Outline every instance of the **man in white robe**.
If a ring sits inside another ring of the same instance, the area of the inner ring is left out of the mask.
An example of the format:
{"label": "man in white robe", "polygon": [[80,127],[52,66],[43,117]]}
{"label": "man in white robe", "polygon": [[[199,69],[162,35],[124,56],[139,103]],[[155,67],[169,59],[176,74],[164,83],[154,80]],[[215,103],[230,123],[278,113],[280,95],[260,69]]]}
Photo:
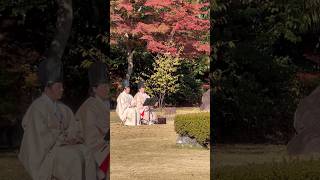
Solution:
{"label": "man in white robe", "polygon": [[96,174],[94,160],[93,156],[90,150],[82,144],[82,140],[79,133],[79,124],[75,120],[72,111],[65,105],[58,101],[61,97],[63,93],[62,76],[62,64],[55,65],[44,60],[40,65],[40,79],[44,87],[44,91],[43,95],[35,100],[28,109],[23,119],[22,124],[24,131],[23,137],[18,157],[33,180],[50,180],[54,179],[63,180],[92,180],[96,178]]}
{"label": "man in white robe", "polygon": [[150,98],[150,96],[145,93],[145,87],[143,82],[141,82],[138,84],[138,88],[139,90],[134,97],[133,102],[132,100],[132,105],[136,107],[139,114],[140,114],[141,122],[145,124],[154,124],[157,120],[157,116],[153,108],[148,106],[143,106],[144,103],[147,98]]}
{"label": "man in white robe", "polygon": [[81,126],[82,130],[82,136],[86,145],[90,148],[94,155],[96,163],[96,168],[99,180],[105,180],[109,179],[110,160],[109,147],[110,146],[108,138],[109,134],[110,111],[109,106],[107,106],[108,87],[108,83],[106,75],[106,65],[98,62],[90,66],[89,71],[89,75],[90,89],[91,93],[89,98],[81,105],[76,114],[76,119],[80,121]]}
{"label": "man in white robe", "polygon": [[131,101],[132,103],[133,97],[130,93],[130,85],[128,81],[126,79],[123,83],[123,87],[124,89],[122,93],[118,96],[117,101],[116,112],[119,117],[124,125],[131,126],[135,126],[140,125],[140,116],[137,112],[136,108],[132,106]]}

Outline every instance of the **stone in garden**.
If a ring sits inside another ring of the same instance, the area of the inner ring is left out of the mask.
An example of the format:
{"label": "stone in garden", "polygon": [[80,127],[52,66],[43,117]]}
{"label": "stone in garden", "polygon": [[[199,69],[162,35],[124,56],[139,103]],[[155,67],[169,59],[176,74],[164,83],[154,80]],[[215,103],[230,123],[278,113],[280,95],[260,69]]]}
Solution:
{"label": "stone in garden", "polygon": [[165,114],[167,115],[171,115],[176,113],[176,108],[174,107],[169,107],[165,108]]}
{"label": "stone in garden", "polygon": [[179,135],[176,142],[179,145],[185,146],[185,145],[193,147],[202,147],[202,145],[201,145],[197,142],[195,138],[191,138],[187,136],[181,136]]}
{"label": "stone in garden", "polygon": [[202,99],[202,103],[200,107],[200,110],[206,111],[210,111],[210,89],[209,89],[203,94]]}
{"label": "stone in garden", "polygon": [[320,153],[320,85],[308,96],[301,101],[298,106],[295,113],[294,120],[294,127],[297,133],[289,142],[287,146],[288,153],[291,155],[296,155],[312,153]]}

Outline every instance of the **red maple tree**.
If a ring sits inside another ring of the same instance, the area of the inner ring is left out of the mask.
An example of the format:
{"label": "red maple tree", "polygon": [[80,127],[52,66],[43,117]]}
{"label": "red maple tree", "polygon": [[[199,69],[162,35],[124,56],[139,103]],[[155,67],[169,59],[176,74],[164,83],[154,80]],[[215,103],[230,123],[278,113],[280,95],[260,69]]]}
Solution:
{"label": "red maple tree", "polygon": [[[189,2],[182,0],[115,0],[111,2],[111,44],[124,45],[128,53],[128,64],[129,62],[128,72],[133,67],[132,59],[132,55],[137,46],[146,46],[147,50],[154,53],[166,53],[170,52],[173,56],[179,53],[180,57],[194,57],[204,55],[208,55],[210,51],[210,47],[208,39],[210,28],[210,22],[208,18],[203,18],[203,16],[208,16],[209,3]],[[129,72],[128,73],[127,78],[129,79],[131,73]]]}

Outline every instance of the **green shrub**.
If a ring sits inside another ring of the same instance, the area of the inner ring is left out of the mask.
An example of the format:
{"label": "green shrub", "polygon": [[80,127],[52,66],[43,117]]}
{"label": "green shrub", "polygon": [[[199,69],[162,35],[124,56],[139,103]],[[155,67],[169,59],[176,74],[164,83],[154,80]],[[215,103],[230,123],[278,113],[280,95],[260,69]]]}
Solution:
{"label": "green shrub", "polygon": [[210,140],[210,113],[206,112],[207,113],[197,113],[189,114],[177,115],[175,118],[174,124],[175,130],[179,135],[184,136],[186,135],[197,140],[198,143],[204,146],[207,146]]}
{"label": "green shrub", "polygon": [[320,179],[320,160],[298,161],[300,160],[292,160],[288,161],[284,161],[279,163],[273,162],[275,163],[256,164],[252,164],[241,166],[226,166],[217,168],[214,174],[214,179],[219,180],[316,180]]}

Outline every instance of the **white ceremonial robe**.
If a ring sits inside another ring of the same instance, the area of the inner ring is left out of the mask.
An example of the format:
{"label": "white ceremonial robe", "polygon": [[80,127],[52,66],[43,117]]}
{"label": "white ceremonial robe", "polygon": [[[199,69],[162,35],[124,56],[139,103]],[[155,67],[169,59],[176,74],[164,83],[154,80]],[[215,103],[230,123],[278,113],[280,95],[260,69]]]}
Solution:
{"label": "white ceremonial robe", "polygon": [[109,131],[109,124],[110,120],[109,111],[110,111],[109,106],[98,97],[90,97],[81,105],[76,114],[76,119],[79,120],[82,128],[82,135],[84,139],[85,144],[91,149],[94,154],[96,162],[96,166],[99,179],[102,179],[106,177],[109,170],[109,161],[110,163],[109,149],[110,143],[103,139]]}
{"label": "white ceremonial robe", "polygon": [[30,105],[23,119],[22,124],[24,132],[19,154],[18,156],[24,167],[31,176],[33,180],[50,180],[54,179],[63,180],[92,180],[96,178],[95,164],[93,155],[89,149],[82,144],[76,144],[67,142],[67,140],[74,139],[78,139],[80,142],[79,127],[70,108],[60,102],[54,102],[47,96],[43,94]]}
{"label": "white ceremonial robe", "polygon": [[123,91],[118,97],[117,100],[116,112],[119,117],[124,124],[124,125],[133,126],[140,125],[140,116],[137,111],[135,107],[130,107],[133,99],[133,97],[131,94],[127,94],[127,93]]}
{"label": "white ceremonial robe", "polygon": [[157,120],[157,116],[153,109],[148,107],[149,106],[143,106],[144,103],[147,98],[150,98],[150,96],[145,93],[138,92],[134,97],[134,98],[132,102],[133,105],[136,106],[137,110],[140,115],[141,119],[148,120],[150,119],[150,121],[155,121]]}

